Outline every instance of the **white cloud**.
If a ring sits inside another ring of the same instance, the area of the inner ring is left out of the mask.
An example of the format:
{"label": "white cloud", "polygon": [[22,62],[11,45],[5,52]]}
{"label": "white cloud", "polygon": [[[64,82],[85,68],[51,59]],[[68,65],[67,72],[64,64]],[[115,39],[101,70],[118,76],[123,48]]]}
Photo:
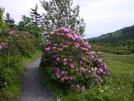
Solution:
{"label": "white cloud", "polygon": [[[117,30],[124,27],[133,25],[134,23],[134,8],[133,3],[134,5],[134,0],[73,0],[74,4],[75,5],[79,4],[80,6],[80,17],[84,18],[85,21],[87,26],[86,27],[86,32],[85,30],[86,38],[96,36]],[[40,5],[41,5],[39,1],[40,0],[1,0],[1,6],[5,7],[5,12],[9,12],[12,18],[13,16],[16,22],[19,22],[21,19],[22,15],[26,15],[29,16],[29,14],[30,8],[34,8],[36,3],[38,3],[39,7],[39,12],[44,12],[44,11]],[[46,0],[48,1],[50,0]]]}

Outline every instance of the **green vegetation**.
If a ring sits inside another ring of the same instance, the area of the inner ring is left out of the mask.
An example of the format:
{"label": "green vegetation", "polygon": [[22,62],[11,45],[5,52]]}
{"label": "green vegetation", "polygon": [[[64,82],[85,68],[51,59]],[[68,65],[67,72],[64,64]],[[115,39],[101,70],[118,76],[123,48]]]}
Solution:
{"label": "green vegetation", "polygon": [[[15,98],[19,96],[20,85],[21,79],[21,75],[22,73],[25,69],[24,62],[28,62],[29,61],[28,58],[30,59],[34,58],[41,53],[40,50],[39,45],[40,39],[35,37],[35,36],[30,34],[29,32],[23,31],[14,30],[9,28],[10,27],[12,27],[8,24],[4,23],[2,16],[3,15],[0,15],[0,100],[2,101],[6,101],[15,100]],[[2,8],[0,8],[0,14],[3,14],[3,12],[4,12]],[[34,57],[33,55],[34,53]],[[28,60],[25,60],[26,59]]]}
{"label": "green vegetation", "polygon": [[132,26],[123,28],[123,29],[118,30],[114,32],[105,34],[98,37],[93,38],[89,39],[87,39],[88,42],[92,44],[96,44],[104,46],[107,46],[108,48],[115,47],[127,48],[131,53],[134,53],[134,25]]}
{"label": "green vegetation", "polygon": [[64,88],[64,86],[59,85],[50,81],[50,80],[46,78],[46,82],[44,79],[43,83],[50,89],[51,89],[52,93],[57,97],[61,99],[61,101],[133,101],[134,97],[134,95],[131,94],[132,88],[132,83],[134,75],[134,64],[133,59],[134,61],[134,55],[118,55],[106,53],[103,53],[104,57],[104,59],[106,63],[110,70],[111,76],[111,82],[101,86],[102,85],[98,85],[94,86],[91,88],[81,92],[82,91],[75,90],[77,91],[70,91],[67,93],[65,93]]}
{"label": "green vegetation", "polygon": [[53,0],[45,1],[47,0],[42,0],[40,1],[43,8],[45,10],[44,17],[42,20],[42,24],[41,25],[45,32],[46,31],[54,31],[59,28],[63,27],[72,29],[73,31],[74,32],[83,37],[84,36],[85,26],[84,19],[82,18],[80,18],[79,13],[79,7],[80,9],[79,5],[73,7],[73,1],[71,0]]}

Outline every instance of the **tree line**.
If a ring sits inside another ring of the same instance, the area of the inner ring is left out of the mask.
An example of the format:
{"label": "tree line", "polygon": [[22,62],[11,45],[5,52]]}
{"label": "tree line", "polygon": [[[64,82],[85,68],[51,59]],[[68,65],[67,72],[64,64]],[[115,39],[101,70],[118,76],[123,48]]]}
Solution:
{"label": "tree line", "polygon": [[93,38],[86,40],[90,43],[99,44],[101,45],[105,45],[113,47],[126,47],[127,48],[134,47],[134,25],[132,26],[123,28],[114,32],[105,34],[98,37]]}
{"label": "tree line", "polygon": [[42,0],[40,2],[43,8],[46,13],[41,14],[39,13],[38,12],[38,6],[36,3],[34,10],[32,7],[30,12],[29,13],[30,17],[25,16],[27,15],[22,15],[22,21],[21,21],[16,25],[15,26],[15,21],[10,15],[10,13],[6,13],[6,16],[4,18],[4,22],[8,24],[10,28],[15,29],[22,31],[27,31],[36,36],[37,37],[39,37],[40,33],[44,31],[53,31],[61,27],[69,28],[73,30],[74,32],[83,37],[84,35],[85,28],[86,26],[84,22],[84,19],[79,17],[79,5],[72,7],[73,3],[73,1],[71,0],[54,0],[48,1]]}

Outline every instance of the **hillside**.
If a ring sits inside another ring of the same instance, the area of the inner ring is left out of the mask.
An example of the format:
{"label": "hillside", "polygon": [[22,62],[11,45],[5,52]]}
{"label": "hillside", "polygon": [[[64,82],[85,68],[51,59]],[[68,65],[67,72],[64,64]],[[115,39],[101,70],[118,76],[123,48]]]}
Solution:
{"label": "hillside", "polygon": [[117,46],[115,47],[120,46],[130,46],[128,47],[133,46],[134,46],[134,25],[132,26],[123,28],[123,29],[118,30],[114,32],[109,33],[101,35],[101,36],[89,39],[86,40],[90,43],[101,44],[99,43],[103,44],[107,44],[106,43],[111,45],[112,46]]}

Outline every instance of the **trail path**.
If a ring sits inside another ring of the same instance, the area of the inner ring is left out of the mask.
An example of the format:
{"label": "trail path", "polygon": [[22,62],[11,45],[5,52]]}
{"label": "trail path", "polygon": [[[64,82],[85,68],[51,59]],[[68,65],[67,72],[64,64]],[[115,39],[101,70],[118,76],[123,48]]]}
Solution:
{"label": "trail path", "polygon": [[51,91],[49,91],[41,85],[41,81],[40,74],[39,64],[41,56],[37,57],[39,58],[34,59],[34,62],[30,63],[25,63],[26,69],[22,76],[21,88],[20,93],[19,101],[56,101],[56,99],[54,99],[51,93],[49,92]]}

